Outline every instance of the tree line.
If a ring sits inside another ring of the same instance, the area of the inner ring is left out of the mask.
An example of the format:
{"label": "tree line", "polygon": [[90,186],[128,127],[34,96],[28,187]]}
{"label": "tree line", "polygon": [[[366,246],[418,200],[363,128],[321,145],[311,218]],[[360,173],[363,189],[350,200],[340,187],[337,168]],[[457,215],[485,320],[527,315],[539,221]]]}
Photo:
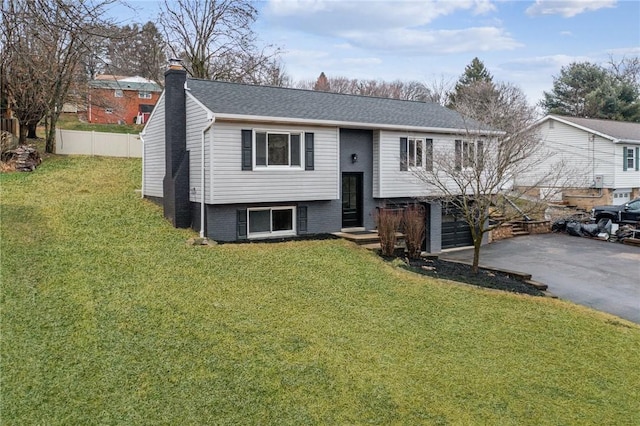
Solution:
{"label": "tree line", "polygon": [[[3,107],[10,107],[21,124],[21,141],[35,134],[35,127],[44,122],[47,152],[54,152],[55,128],[64,103],[76,97],[82,98],[86,83],[100,74],[138,75],[162,84],[164,71],[168,58],[180,58],[190,77],[256,84],[261,84],[438,103],[454,109],[459,98],[469,95],[467,88],[479,84],[485,89],[473,92],[476,96],[502,90],[519,91],[512,85],[493,82],[493,78],[479,58],[474,58],[455,83],[441,79],[435,82],[367,80],[321,74],[316,80],[295,82],[286,74],[279,47],[261,43],[253,27],[259,13],[250,0],[219,0],[215,2],[196,0],[165,0],[155,22],[118,25],[107,13],[113,6],[126,7],[117,0],[86,0],[78,3],[65,0],[2,0],[2,37],[0,41],[0,67]],[[640,122],[640,62],[638,56],[615,61],[612,57],[607,67],[586,62],[572,64],[563,68],[538,106],[547,113]]]}

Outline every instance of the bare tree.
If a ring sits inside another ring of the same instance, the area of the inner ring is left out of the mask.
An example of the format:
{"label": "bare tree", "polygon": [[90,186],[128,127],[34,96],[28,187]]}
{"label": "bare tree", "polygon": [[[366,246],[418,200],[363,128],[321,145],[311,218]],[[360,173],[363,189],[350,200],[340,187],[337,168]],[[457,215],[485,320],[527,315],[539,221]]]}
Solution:
{"label": "bare tree", "polygon": [[[10,67],[7,71],[7,86],[14,110],[21,108],[30,109],[36,106],[18,95],[21,90],[26,91],[25,85],[31,85],[31,91],[41,97],[46,105],[44,114],[46,138],[45,151],[51,153],[55,151],[55,128],[72,84],[77,76],[83,54],[89,49],[89,37],[97,35],[95,29],[105,25],[104,16],[106,7],[116,0],[107,0],[72,2],[61,0],[3,0],[3,52]],[[24,71],[33,71],[36,78],[25,78]]]}
{"label": "bare tree", "polygon": [[164,68],[167,61],[167,45],[162,34],[153,22],[149,21],[143,25],[135,24],[112,28],[111,33],[106,40],[107,51],[105,57],[107,65],[104,69],[106,73],[117,75],[140,76],[156,82],[162,86]]}
{"label": "bare tree", "polygon": [[257,38],[251,27],[259,13],[250,0],[220,0],[216,1],[196,0],[181,0],[171,1],[165,0],[159,19],[159,25],[165,35],[170,51],[174,57],[184,59],[184,67],[190,75],[197,78],[244,82],[263,82],[263,77],[272,82],[280,80],[274,77],[274,72],[282,69],[277,60],[280,50],[267,46],[261,49],[257,47]]}
{"label": "bare tree", "polygon": [[[542,152],[538,134],[532,125],[536,119],[534,108],[529,106],[522,91],[514,85],[488,82],[477,82],[461,88],[456,95],[456,108],[463,118],[466,126],[453,145],[442,142],[423,148],[426,152],[424,167],[412,167],[414,175],[424,184],[431,194],[436,194],[446,207],[457,210],[470,227],[474,246],[473,271],[477,273],[483,236],[508,221],[528,219],[533,212],[539,211],[543,202],[553,195],[550,190],[544,193],[542,199],[532,196],[539,187],[554,188],[568,184],[564,181],[569,174],[562,160],[550,168],[537,169],[550,154]],[[527,174],[531,177],[524,186],[513,187],[514,178],[522,174]],[[497,209],[499,216],[492,214]],[[532,170],[538,170],[536,174],[531,174]]]}
{"label": "bare tree", "polygon": [[297,87],[303,89],[325,91],[336,93],[350,94],[359,95],[418,101],[430,101],[431,95],[430,91],[423,83],[416,81],[405,82],[400,80],[390,82],[382,80],[368,80],[350,79],[346,77],[328,77],[322,72],[317,80],[298,82]]}

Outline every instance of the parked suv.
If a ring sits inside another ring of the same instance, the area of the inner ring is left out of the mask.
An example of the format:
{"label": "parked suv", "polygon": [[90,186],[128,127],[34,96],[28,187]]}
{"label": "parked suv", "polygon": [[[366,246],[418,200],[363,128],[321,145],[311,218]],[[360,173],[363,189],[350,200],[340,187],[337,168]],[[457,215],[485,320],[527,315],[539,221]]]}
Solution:
{"label": "parked suv", "polygon": [[623,224],[624,223],[632,224],[636,225],[640,223],[640,198],[635,199],[622,205],[600,206],[594,207],[591,211],[591,215],[597,222],[601,219],[611,219],[613,223]]}

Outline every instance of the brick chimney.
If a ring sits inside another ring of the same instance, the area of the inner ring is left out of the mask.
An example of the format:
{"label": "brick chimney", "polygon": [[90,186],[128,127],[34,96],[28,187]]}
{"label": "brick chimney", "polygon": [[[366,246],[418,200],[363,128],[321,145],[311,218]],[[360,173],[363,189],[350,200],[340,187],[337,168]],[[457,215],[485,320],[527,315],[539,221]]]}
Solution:
{"label": "brick chimney", "polygon": [[165,175],[163,181],[163,202],[164,216],[177,228],[189,228],[192,220],[191,205],[189,198],[189,153],[186,149],[186,97],[185,93],[186,73],[179,60],[172,60],[169,67],[165,73]]}

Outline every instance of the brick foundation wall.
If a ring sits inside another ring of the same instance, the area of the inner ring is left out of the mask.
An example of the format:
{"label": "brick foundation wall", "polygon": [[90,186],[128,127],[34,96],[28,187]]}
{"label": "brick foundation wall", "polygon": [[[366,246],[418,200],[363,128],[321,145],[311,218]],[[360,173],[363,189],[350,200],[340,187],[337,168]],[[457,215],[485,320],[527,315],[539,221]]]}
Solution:
{"label": "brick foundation wall", "polygon": [[608,205],[612,204],[613,200],[612,190],[607,188],[599,189],[575,189],[563,190],[563,200],[570,205],[574,205],[589,212],[595,205]]}

